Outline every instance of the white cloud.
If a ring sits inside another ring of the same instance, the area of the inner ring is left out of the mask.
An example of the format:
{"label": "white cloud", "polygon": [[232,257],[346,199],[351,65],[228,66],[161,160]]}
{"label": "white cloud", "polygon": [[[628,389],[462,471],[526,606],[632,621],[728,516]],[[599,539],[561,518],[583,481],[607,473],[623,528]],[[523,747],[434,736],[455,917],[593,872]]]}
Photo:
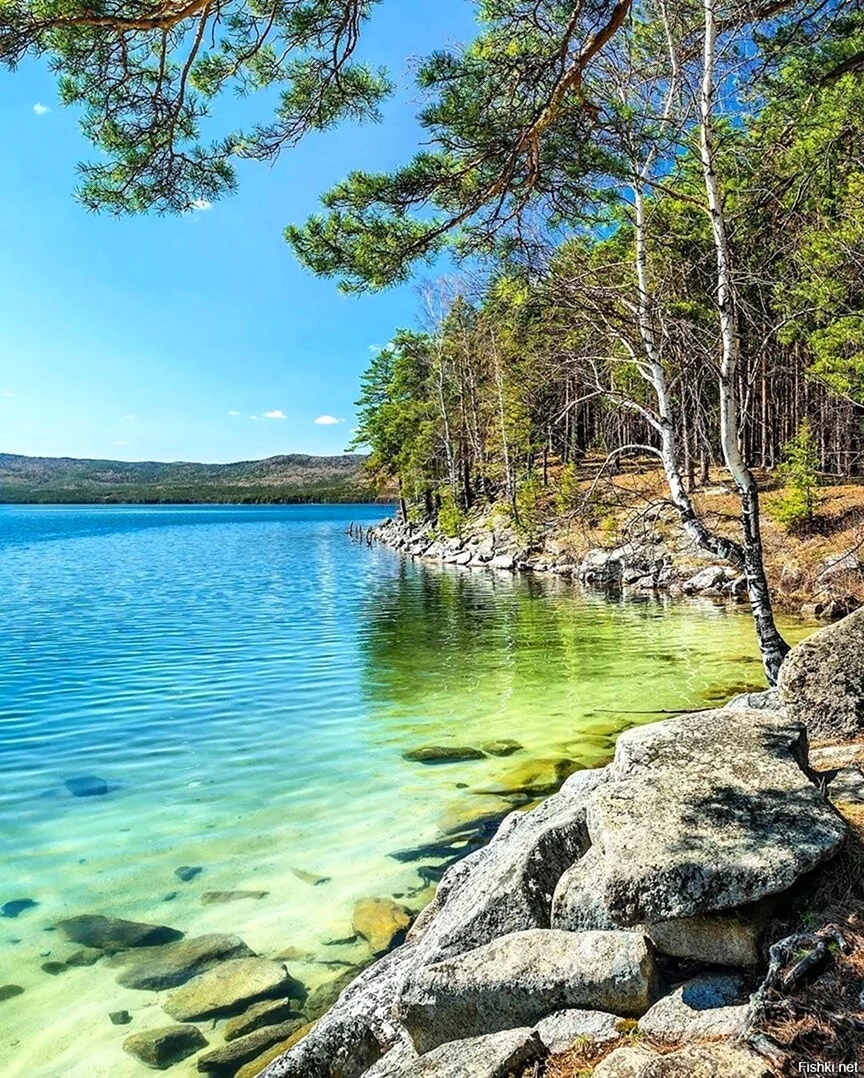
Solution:
{"label": "white cloud", "polygon": [[33,105],[33,111],[37,116],[41,116],[46,114],[50,112],[50,108],[38,102]]}
{"label": "white cloud", "polygon": [[316,418],[313,422],[319,425],[336,425],[345,422],[345,420],[328,415],[325,414]]}
{"label": "white cloud", "polygon": [[191,202],[191,208],[198,211],[206,211],[212,209],[212,202],[206,199],[196,199]]}
{"label": "white cloud", "polygon": [[2,391],[2,396],[5,398],[11,398],[14,396],[13,392],[7,389]]}
{"label": "white cloud", "polygon": [[256,421],[260,418],[259,417],[258,415],[251,415],[250,418],[251,420]]}
{"label": "white cloud", "polygon": [[281,409],[274,409],[263,413],[264,418],[275,420],[284,420],[288,418]]}
{"label": "white cloud", "polygon": [[115,446],[127,446],[131,444],[129,441],[123,440],[116,440],[114,443]]}
{"label": "white cloud", "polygon": [[236,410],[229,410],[228,413],[229,416],[238,416],[242,413]]}
{"label": "white cloud", "polygon": [[126,414],[123,419],[129,420],[133,420],[135,419],[135,415],[133,414]]}

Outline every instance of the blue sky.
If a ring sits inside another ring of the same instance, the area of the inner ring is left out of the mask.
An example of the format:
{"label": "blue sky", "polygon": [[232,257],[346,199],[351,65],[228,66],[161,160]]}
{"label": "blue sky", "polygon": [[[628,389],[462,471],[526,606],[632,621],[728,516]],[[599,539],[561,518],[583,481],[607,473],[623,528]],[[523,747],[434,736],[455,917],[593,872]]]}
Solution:
{"label": "blue sky", "polygon": [[[72,199],[76,163],[91,155],[72,111],[57,106],[54,83],[44,67],[24,66],[14,75],[0,74],[0,117],[7,150],[0,178],[0,204],[4,206],[0,270],[0,451],[35,455],[128,459],[224,461],[258,458],[284,452],[341,453],[350,437],[359,378],[373,346],[384,344],[398,325],[414,325],[418,304],[413,285],[365,298],[341,296],[334,282],[316,280],[298,265],[282,236],[284,226],[315,211],[318,195],[352,168],[386,169],[404,160],[419,142],[409,61],[436,46],[470,37],[472,6],[467,0],[439,0],[422,4],[385,0],[368,29],[363,56],[389,65],[400,86],[383,126],[341,129],[309,139],[271,166],[244,164],[239,193],[205,211],[177,218],[91,216]],[[314,423],[327,415],[343,423]]]}

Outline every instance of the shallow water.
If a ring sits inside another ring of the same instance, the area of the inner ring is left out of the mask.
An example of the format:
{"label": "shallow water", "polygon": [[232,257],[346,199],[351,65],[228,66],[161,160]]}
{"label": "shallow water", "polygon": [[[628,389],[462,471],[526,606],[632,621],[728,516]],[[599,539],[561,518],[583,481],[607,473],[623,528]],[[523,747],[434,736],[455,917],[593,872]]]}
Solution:
{"label": "shallow water", "polygon": [[[145,1069],[120,1050],[129,1033],[169,1023],[156,994],[120,989],[105,962],[52,975],[40,968],[77,950],[52,929],[61,918],[91,911],[172,925],[188,933],[237,932],[262,955],[298,949],[289,971],[313,987],[366,956],[362,944],[332,946],[324,941],[350,936],[353,903],[365,895],[423,897],[417,863],[400,863],[387,854],[437,837],[441,823],[469,814],[481,799],[471,791],[498,784],[529,758],[568,758],[588,767],[607,757],[614,732],[668,710],[707,705],[763,680],[747,613],[709,603],[610,602],[558,580],[422,567],[383,549],[351,545],[344,533],[349,520],[371,522],[385,513],[377,506],[247,507],[104,507],[0,507],[0,905],[28,898],[37,904],[0,920],[0,985],[19,984],[25,992],[0,1003],[0,1071],[9,1078],[93,1078],[144,1075]],[[518,739],[525,753],[433,767],[407,762],[401,752],[423,744],[478,745],[495,738]],[[64,783],[82,775],[104,779],[108,793],[76,798]],[[266,897],[207,906],[202,893],[234,890],[267,891]],[[181,883],[174,870],[183,864],[203,867],[193,880]],[[131,1025],[111,1026],[108,1011],[130,1010]],[[177,1076],[195,1074],[194,1058],[170,1071]],[[786,633],[798,639],[807,627],[792,623]],[[314,886],[293,870],[328,880]]]}

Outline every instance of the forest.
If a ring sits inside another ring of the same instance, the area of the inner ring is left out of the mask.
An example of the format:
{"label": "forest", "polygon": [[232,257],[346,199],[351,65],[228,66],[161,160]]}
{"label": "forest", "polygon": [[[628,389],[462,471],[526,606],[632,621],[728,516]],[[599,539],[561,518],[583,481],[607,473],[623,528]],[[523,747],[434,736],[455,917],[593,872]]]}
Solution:
{"label": "forest", "polygon": [[[374,291],[426,274],[440,279],[423,287],[418,327],[396,329],[363,378],[355,448],[368,449],[377,480],[400,488],[404,514],[436,519],[450,532],[473,506],[494,502],[514,517],[545,488],[553,504],[572,509],[585,459],[600,456],[602,472],[645,461],[660,471],[685,532],[706,551],[743,572],[768,679],[774,681],[787,648],[775,626],[761,536],[760,489],[768,477],[789,487],[784,512],[791,528],[811,521],[817,482],[859,475],[864,447],[864,228],[860,208],[864,185],[864,14],[855,0],[477,0],[475,37],[462,46],[433,50],[416,65],[422,144],[391,172],[352,172],[323,195],[321,212],[285,231],[300,263],[351,293]],[[98,154],[81,168],[80,202],[108,213],[181,212],[232,193],[245,161],[272,161],[308,134],[345,122],[377,122],[395,84],[389,73],[363,59],[364,33],[378,0],[284,0],[279,4],[104,0],[13,0],[0,11],[0,60],[13,68],[26,57],[44,58],[58,76],[62,103],[81,109],[82,129]],[[208,141],[223,94],[263,91],[276,110],[253,127]],[[734,536],[709,521],[691,496],[715,466],[741,503]]]}

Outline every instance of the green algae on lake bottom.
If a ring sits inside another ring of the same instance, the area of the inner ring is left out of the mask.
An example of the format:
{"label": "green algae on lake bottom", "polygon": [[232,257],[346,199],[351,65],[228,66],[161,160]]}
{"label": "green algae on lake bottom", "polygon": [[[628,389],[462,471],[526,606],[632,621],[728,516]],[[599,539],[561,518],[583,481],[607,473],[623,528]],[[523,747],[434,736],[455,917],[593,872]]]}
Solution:
{"label": "green algae on lake bottom", "polygon": [[[124,1037],[170,1024],[155,995],[120,986],[108,958],[85,966],[67,961],[82,948],[51,929],[86,912],[169,926],[190,935],[237,933],[258,955],[288,955],[288,971],[322,1001],[370,955],[351,923],[358,900],[383,897],[417,909],[448,862],[487,839],[505,812],[532,804],[572,769],[605,762],[620,730],[676,710],[706,707],[762,680],[747,611],[705,602],[610,602],[559,579],[434,569],[402,560],[388,550],[350,547],[343,533],[348,520],[380,516],[380,508],[337,507],[17,511],[24,539],[13,543],[0,531],[0,581],[5,603],[0,633],[0,674],[11,688],[0,705],[4,782],[0,791],[3,904],[33,901],[0,929],[0,984],[25,990],[4,999],[0,1068],[7,1078],[135,1076],[142,1067],[121,1050]],[[402,758],[419,746],[474,747],[476,758],[427,765]],[[108,789],[98,796],[75,797],[65,781],[98,774]],[[194,1056],[171,1069],[179,1077],[196,1073]],[[118,1028],[109,1016],[126,1011],[131,1021]],[[498,756],[488,746],[523,746]],[[54,977],[40,967],[51,962],[63,967]],[[788,624],[793,639],[808,627]]]}

